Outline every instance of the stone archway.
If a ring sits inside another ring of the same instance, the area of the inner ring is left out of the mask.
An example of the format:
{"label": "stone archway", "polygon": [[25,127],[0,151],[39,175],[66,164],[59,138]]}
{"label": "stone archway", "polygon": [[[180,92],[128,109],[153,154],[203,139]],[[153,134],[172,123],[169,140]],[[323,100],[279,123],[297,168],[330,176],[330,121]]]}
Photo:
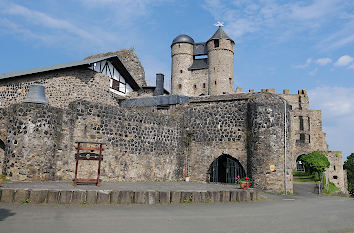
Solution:
{"label": "stone archway", "polygon": [[302,154],[298,156],[297,155],[296,162],[295,160],[296,164],[295,171],[301,172],[305,172],[305,167],[300,160],[302,155],[304,155]]}
{"label": "stone archway", "polygon": [[215,159],[211,164],[209,168],[210,180],[209,179],[210,182],[231,183],[235,183],[236,178],[237,176],[241,177],[245,177],[246,175],[245,171],[243,167],[239,161],[231,156],[226,154],[222,154],[222,155]]}

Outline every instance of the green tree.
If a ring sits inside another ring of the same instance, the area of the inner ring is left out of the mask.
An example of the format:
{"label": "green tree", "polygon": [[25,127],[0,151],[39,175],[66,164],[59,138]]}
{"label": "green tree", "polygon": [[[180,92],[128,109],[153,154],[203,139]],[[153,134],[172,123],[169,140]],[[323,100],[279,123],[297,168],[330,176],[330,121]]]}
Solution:
{"label": "green tree", "polygon": [[318,152],[314,152],[304,155],[301,156],[300,159],[304,165],[307,171],[312,174],[317,173],[319,179],[323,178],[322,177],[322,173],[330,166],[330,162],[328,160],[326,156]]}
{"label": "green tree", "polygon": [[353,196],[354,196],[354,153],[351,153],[347,158],[347,159],[344,163],[344,169],[348,170],[347,171],[348,189],[349,193]]}

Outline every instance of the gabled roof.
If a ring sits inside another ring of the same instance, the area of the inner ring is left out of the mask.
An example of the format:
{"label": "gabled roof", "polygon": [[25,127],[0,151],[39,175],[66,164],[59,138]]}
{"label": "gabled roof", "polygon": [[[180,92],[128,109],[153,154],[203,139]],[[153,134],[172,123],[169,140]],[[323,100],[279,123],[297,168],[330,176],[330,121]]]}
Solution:
{"label": "gabled roof", "polygon": [[92,64],[101,61],[105,60],[109,60],[113,65],[120,73],[128,83],[133,89],[133,90],[137,90],[141,88],[139,86],[136,82],[132,77],[118,57],[115,54],[114,56],[110,56],[90,59],[79,61],[62,64],[31,69],[8,73],[0,74],[0,80],[11,78],[15,78],[23,76],[28,75],[63,69],[77,67],[88,67]]}
{"label": "gabled roof", "polygon": [[220,26],[217,31],[214,34],[208,41],[215,39],[226,39],[231,41],[234,42],[223,30]]}

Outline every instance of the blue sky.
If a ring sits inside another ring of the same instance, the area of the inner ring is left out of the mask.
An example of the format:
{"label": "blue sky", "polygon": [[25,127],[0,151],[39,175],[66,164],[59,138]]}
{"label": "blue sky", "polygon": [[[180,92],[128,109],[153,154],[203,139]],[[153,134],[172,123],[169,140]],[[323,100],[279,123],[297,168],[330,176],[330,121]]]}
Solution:
{"label": "blue sky", "polygon": [[352,137],[354,130],[354,2],[350,0],[306,0],[302,1],[242,0],[233,1],[219,0],[76,0],[69,1],[39,0],[34,1],[16,0],[0,0],[0,73],[8,72],[80,60],[89,55],[105,51],[111,51],[127,48],[134,48],[145,69],[148,82],[154,84],[154,74],[160,72],[165,74],[169,83],[170,73],[170,44],[178,34],[189,34],[196,42],[208,40],[217,29],[214,25],[218,20],[225,23],[224,30],[236,41],[235,64],[235,86],[241,86],[245,92],[249,89],[274,88],[280,93],[283,89],[290,89],[291,93],[296,93],[298,89],[308,89],[312,109],[323,109],[323,124],[330,150],[342,150],[345,157],[354,151],[354,145]]}

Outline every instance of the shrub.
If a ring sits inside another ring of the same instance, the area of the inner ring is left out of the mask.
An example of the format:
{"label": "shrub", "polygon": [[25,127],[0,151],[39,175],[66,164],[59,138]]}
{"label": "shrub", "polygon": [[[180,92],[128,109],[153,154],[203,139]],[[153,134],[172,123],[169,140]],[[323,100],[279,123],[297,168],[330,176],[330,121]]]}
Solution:
{"label": "shrub", "polygon": [[326,156],[318,152],[314,152],[304,155],[302,155],[300,159],[303,163],[307,171],[308,171],[311,173],[317,173],[318,179],[319,181],[321,178],[321,174],[330,166],[330,162],[328,160]]}

